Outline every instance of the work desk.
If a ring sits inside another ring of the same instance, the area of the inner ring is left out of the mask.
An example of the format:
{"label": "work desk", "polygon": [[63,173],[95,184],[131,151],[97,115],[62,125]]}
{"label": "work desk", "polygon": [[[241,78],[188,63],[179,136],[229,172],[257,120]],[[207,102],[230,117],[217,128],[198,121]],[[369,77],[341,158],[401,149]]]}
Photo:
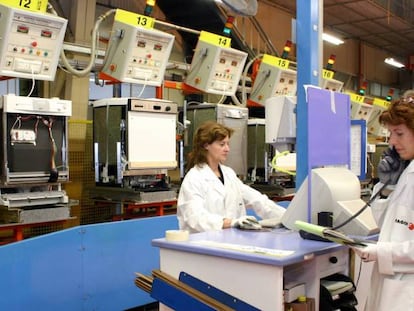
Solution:
{"label": "work desk", "polygon": [[[181,271],[188,273],[262,310],[283,310],[283,282],[291,282],[306,283],[306,296],[315,298],[317,311],[319,307],[319,279],[335,273],[349,274],[349,251],[347,247],[333,243],[303,240],[298,233],[284,229],[277,229],[265,232],[245,231],[234,229],[225,230],[191,234],[189,241],[181,242],[174,242],[168,241],[164,238],[152,240],[152,245],[160,248],[160,269],[177,279]],[[161,306],[160,310],[167,310],[166,306]]]}

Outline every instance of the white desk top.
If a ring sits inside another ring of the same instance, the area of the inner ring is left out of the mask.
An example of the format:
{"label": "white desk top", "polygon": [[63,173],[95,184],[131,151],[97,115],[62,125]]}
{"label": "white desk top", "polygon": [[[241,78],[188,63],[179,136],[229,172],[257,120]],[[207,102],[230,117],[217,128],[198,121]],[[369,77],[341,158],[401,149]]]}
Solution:
{"label": "white desk top", "polygon": [[[157,247],[207,255],[216,256],[277,266],[284,266],[295,263],[298,263],[311,258],[316,255],[327,253],[347,247],[331,242],[322,242],[302,239],[298,233],[284,229],[276,229],[272,231],[247,231],[236,229],[226,229],[222,230],[191,234],[189,240],[184,242],[176,242],[168,241],[164,238],[156,239],[152,240],[152,245]],[[290,254],[284,251],[291,251]]]}

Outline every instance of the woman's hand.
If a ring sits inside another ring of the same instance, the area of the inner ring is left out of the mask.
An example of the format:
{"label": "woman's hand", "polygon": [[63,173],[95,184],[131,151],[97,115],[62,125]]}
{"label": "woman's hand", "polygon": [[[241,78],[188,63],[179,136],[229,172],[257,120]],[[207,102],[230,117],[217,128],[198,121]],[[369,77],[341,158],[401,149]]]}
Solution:
{"label": "woman's hand", "polygon": [[375,261],[377,260],[377,245],[375,244],[368,244],[368,245],[364,247],[356,246],[350,248],[360,257],[362,261],[366,262]]}

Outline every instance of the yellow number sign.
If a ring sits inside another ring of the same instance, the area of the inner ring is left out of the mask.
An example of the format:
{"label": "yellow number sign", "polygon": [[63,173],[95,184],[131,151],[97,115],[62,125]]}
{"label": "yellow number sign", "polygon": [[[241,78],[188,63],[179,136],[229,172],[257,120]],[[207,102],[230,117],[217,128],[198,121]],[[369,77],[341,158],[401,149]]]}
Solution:
{"label": "yellow number sign", "polygon": [[226,47],[230,47],[231,45],[231,39],[227,37],[223,36],[221,36],[211,33],[205,31],[201,31],[200,33],[199,40],[218,46]]}
{"label": "yellow number sign", "polygon": [[155,19],[147,16],[138,14],[123,10],[117,8],[115,16],[115,20],[131,25],[149,29],[153,28],[155,23]]}
{"label": "yellow number sign", "polygon": [[262,62],[277,67],[284,69],[288,69],[289,65],[289,60],[265,54],[262,59]]}
{"label": "yellow number sign", "polygon": [[363,103],[365,98],[364,96],[353,93],[348,93],[348,95],[349,95],[352,102],[361,103]]}
{"label": "yellow number sign", "polygon": [[323,73],[323,78],[328,79],[333,79],[334,76],[334,72],[330,70],[323,69],[322,75]]}
{"label": "yellow number sign", "polygon": [[382,99],[376,98],[374,98],[373,104],[377,106],[381,107],[385,109],[388,109],[390,105],[390,102],[387,101]]}
{"label": "yellow number sign", "polygon": [[13,7],[31,11],[44,12],[46,12],[47,8],[48,1],[46,0],[0,0],[0,3],[10,7]]}

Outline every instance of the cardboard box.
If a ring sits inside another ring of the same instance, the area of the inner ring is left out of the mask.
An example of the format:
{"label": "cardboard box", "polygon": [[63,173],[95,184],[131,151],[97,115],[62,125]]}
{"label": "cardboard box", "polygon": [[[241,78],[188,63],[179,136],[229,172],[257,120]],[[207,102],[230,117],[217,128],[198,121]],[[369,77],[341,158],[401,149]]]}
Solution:
{"label": "cardboard box", "polygon": [[315,302],[314,298],[307,298],[306,302],[299,302],[285,303],[285,311],[315,311]]}

